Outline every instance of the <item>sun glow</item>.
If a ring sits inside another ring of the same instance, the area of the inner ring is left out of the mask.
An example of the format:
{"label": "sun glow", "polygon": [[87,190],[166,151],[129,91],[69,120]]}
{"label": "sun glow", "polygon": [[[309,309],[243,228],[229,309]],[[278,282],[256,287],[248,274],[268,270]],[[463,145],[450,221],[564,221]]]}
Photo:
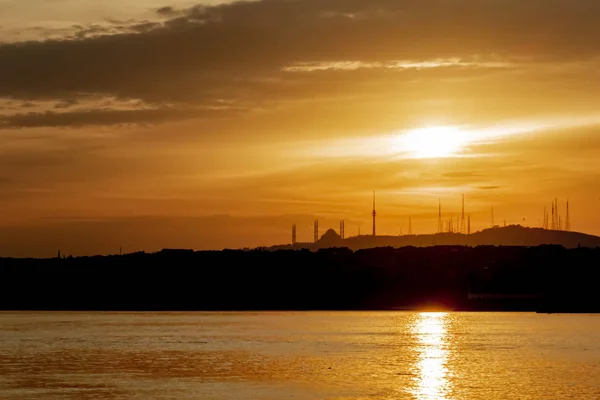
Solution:
{"label": "sun glow", "polygon": [[412,130],[398,137],[400,150],[416,158],[438,158],[454,156],[463,150],[465,145],[469,142],[469,135],[464,131],[457,127],[449,126],[433,126]]}

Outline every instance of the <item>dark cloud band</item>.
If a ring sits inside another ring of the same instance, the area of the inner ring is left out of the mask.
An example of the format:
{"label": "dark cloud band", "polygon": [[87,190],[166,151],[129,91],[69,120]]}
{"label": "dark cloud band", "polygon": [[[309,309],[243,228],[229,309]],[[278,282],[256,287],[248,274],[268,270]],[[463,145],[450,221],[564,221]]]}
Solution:
{"label": "dark cloud band", "polygon": [[[594,0],[575,0],[567,4],[561,0],[469,0],[458,2],[447,0],[329,0],[264,0],[253,2],[241,2],[211,7],[202,6],[179,11],[167,6],[156,10],[164,19],[163,23],[139,22],[137,29],[128,21],[126,33],[112,34],[118,27],[105,32],[88,32],[82,27],[80,35],[66,39],[0,45],[0,97],[23,99],[55,99],[94,95],[141,99],[147,102],[178,104],[182,111],[138,112],[104,111],[76,112],[72,115],[36,114],[19,114],[5,119],[4,126],[42,126],[46,123],[61,126],[88,124],[109,124],[113,121],[138,123],[144,120],[158,121],[187,116],[189,106],[211,107],[223,99],[251,104],[263,102],[266,97],[281,101],[293,96],[319,95],[322,91],[378,79],[377,74],[389,70],[389,61],[456,59],[462,75],[477,74],[489,60],[501,59],[514,64],[589,59],[600,54],[600,25],[595,21],[600,12],[600,3]],[[347,70],[294,71],[292,67],[300,65],[322,65],[343,60],[380,66],[369,72],[358,71],[351,80],[341,83],[337,80],[349,75]],[[416,73],[435,78],[437,74],[418,68]],[[483,62],[460,62],[475,57]],[[395,75],[391,80],[401,80],[409,77]]]}

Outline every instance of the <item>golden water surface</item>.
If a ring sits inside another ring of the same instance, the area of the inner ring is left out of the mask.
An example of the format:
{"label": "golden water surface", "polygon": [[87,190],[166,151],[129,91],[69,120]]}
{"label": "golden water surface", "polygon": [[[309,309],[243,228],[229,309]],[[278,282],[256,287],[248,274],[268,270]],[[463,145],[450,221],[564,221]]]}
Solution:
{"label": "golden water surface", "polygon": [[567,399],[600,399],[600,315],[553,315],[522,313],[332,312],[203,313],[40,313],[0,312],[0,399],[279,399]]}

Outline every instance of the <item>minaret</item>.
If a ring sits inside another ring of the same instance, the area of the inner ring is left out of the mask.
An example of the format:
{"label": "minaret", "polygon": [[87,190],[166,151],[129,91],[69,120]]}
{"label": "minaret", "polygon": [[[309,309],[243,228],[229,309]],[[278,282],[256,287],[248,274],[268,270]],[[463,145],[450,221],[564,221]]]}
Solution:
{"label": "minaret", "polygon": [[373,220],[372,233],[373,236],[376,236],[376,218],[375,199],[375,191],[373,191],[373,207],[372,216]]}
{"label": "minaret", "polygon": [[296,224],[293,224],[292,227],[292,245],[296,245]]}

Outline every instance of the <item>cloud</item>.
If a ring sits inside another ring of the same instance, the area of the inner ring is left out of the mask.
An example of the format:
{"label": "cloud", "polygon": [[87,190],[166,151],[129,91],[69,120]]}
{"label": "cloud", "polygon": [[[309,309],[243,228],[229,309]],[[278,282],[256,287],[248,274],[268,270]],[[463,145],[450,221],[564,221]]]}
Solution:
{"label": "cloud", "polygon": [[37,112],[14,114],[0,119],[0,129],[48,127],[79,127],[93,125],[113,125],[136,124],[154,124],[177,120],[198,119],[208,115],[214,118],[218,116],[228,116],[235,115],[236,111],[231,109],[220,109],[222,110],[191,108],[164,108],[162,109],[120,110],[108,109],[85,110],[70,112]]}
{"label": "cloud", "polygon": [[158,15],[166,17],[171,17],[177,14],[178,14],[174,7],[169,6],[165,6],[157,9],[156,12]]}
{"label": "cloud", "polygon": [[477,189],[484,190],[495,190],[501,188],[500,186],[477,186]]}
{"label": "cloud", "polygon": [[56,109],[66,109],[78,104],[78,101],[75,99],[67,99],[59,102],[53,107]]}
{"label": "cloud", "polygon": [[480,172],[472,171],[455,171],[451,172],[448,172],[441,175],[444,177],[453,179],[456,178],[472,178],[478,176],[482,175],[481,174]]}
{"label": "cloud", "polygon": [[[566,6],[563,0],[493,0],[487,1],[467,0],[457,4],[449,0],[396,1],[392,0],[263,0],[177,10],[167,6],[155,10],[164,22],[142,21],[115,21],[110,24],[76,27],[76,32],[61,39],[0,44],[0,97],[28,100],[74,98],[92,95],[139,99],[158,104],[175,104],[183,108],[194,106],[211,107],[223,99],[246,104],[248,108],[265,105],[273,107],[281,102],[302,99],[337,92],[358,92],[361,85],[381,81],[380,72],[385,71],[385,79],[399,83],[421,78],[432,80],[480,76],[482,70],[496,73],[530,64],[585,60],[600,56],[600,28],[594,17],[600,13],[600,3],[594,0],[575,0]],[[163,116],[174,112],[144,112],[138,113],[88,113],[90,124],[102,124],[131,117],[130,122],[168,120]],[[7,125],[13,126],[33,120],[42,127],[44,121],[56,123],[57,115],[14,115]],[[82,113],[59,117],[64,122],[53,125],[68,125],[69,118],[78,126]],[[379,87],[378,92],[390,90]]]}

